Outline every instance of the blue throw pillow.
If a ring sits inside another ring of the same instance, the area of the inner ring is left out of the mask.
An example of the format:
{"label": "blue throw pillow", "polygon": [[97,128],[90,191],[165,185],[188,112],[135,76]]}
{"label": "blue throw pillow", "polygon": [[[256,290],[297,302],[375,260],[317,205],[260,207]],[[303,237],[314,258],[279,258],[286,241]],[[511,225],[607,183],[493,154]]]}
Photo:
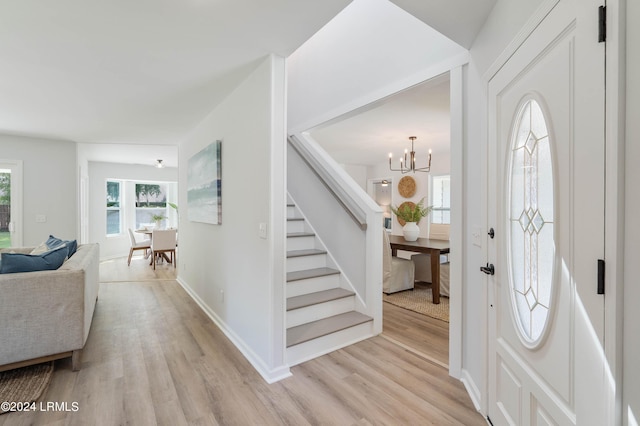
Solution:
{"label": "blue throw pillow", "polygon": [[77,241],[75,240],[66,240],[65,242],[68,249],[68,255],[67,257],[69,258],[76,252],[77,248]]}
{"label": "blue throw pillow", "polygon": [[52,235],[50,235],[48,239],[47,239],[45,243],[48,246],[46,247],[52,248],[61,245],[63,242],[64,241]]}
{"label": "blue throw pillow", "polygon": [[51,249],[59,246],[62,244],[66,244],[69,250],[68,257],[70,257],[76,252],[77,248],[77,240],[62,240],[52,235],[51,234],[45,243],[47,247]]}
{"label": "blue throw pillow", "polygon": [[0,257],[0,274],[8,273],[31,272],[45,270],[56,270],[63,264],[68,254],[68,249],[65,244],[56,249],[39,255],[35,255],[16,253],[2,253]]}

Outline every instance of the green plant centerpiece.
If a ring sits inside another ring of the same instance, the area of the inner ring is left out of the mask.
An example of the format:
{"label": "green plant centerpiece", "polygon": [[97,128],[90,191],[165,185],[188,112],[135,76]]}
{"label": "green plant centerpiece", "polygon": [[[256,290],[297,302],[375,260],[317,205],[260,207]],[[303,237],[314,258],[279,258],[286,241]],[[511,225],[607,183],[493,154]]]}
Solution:
{"label": "green plant centerpiece", "polygon": [[405,222],[419,222],[423,218],[429,215],[433,208],[432,206],[424,206],[424,196],[415,206],[405,203],[399,206],[391,207],[393,213]]}
{"label": "green plant centerpiece", "polygon": [[160,229],[161,224],[162,220],[166,219],[166,216],[165,216],[161,214],[154,214],[152,215],[152,219],[156,224],[155,229]]}
{"label": "green plant centerpiece", "polygon": [[391,208],[392,212],[396,215],[403,226],[403,235],[406,241],[416,241],[419,234],[419,228],[417,224],[421,219],[429,215],[433,208],[432,206],[424,206],[424,196],[417,204],[409,203],[404,203],[399,206],[392,206]]}

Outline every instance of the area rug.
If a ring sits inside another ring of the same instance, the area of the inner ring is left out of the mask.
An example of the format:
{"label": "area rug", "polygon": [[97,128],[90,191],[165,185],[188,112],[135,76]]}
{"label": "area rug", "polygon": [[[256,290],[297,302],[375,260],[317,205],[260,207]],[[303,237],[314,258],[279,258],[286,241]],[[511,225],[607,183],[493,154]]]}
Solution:
{"label": "area rug", "polygon": [[383,293],[383,299],[384,301],[403,308],[444,321],[449,322],[449,298],[441,296],[440,300],[440,304],[432,304],[432,292],[430,287],[421,286],[417,284],[414,290],[408,290],[390,294],[388,295]]}
{"label": "area rug", "polygon": [[[0,400],[2,403],[0,407],[0,415],[9,412],[7,408],[11,408],[11,403],[29,403],[37,401],[43,392],[47,387],[52,377],[54,368],[54,362],[49,362],[0,372]],[[4,402],[9,402],[9,407]]]}

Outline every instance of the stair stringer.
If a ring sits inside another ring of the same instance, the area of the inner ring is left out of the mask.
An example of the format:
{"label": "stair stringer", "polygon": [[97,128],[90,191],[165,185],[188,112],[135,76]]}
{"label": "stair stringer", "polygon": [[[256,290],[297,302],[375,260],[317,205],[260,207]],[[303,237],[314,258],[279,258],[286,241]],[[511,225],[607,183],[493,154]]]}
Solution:
{"label": "stair stringer", "polygon": [[309,220],[300,209],[291,195],[287,194],[290,201],[295,205],[296,217],[300,217],[304,219],[306,231],[311,232],[315,234],[315,248],[326,250],[327,264],[326,266],[340,271],[339,282],[339,287],[351,291],[355,293],[355,311],[365,314],[368,314],[366,304],[361,296],[355,288],[331,253],[326,247],[321,238],[315,230]]}

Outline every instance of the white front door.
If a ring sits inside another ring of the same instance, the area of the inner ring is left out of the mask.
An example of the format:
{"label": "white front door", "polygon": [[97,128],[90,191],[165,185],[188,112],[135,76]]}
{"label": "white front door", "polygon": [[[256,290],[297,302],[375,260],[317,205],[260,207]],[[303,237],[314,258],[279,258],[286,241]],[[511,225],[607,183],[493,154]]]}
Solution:
{"label": "white front door", "polygon": [[604,298],[597,291],[598,260],[604,256],[604,43],[598,43],[598,4],[590,0],[560,0],[489,82],[488,226],[495,230],[495,237],[488,240],[488,260],[495,265],[495,275],[489,275],[489,417],[494,425],[605,425],[606,372],[603,352]]}

